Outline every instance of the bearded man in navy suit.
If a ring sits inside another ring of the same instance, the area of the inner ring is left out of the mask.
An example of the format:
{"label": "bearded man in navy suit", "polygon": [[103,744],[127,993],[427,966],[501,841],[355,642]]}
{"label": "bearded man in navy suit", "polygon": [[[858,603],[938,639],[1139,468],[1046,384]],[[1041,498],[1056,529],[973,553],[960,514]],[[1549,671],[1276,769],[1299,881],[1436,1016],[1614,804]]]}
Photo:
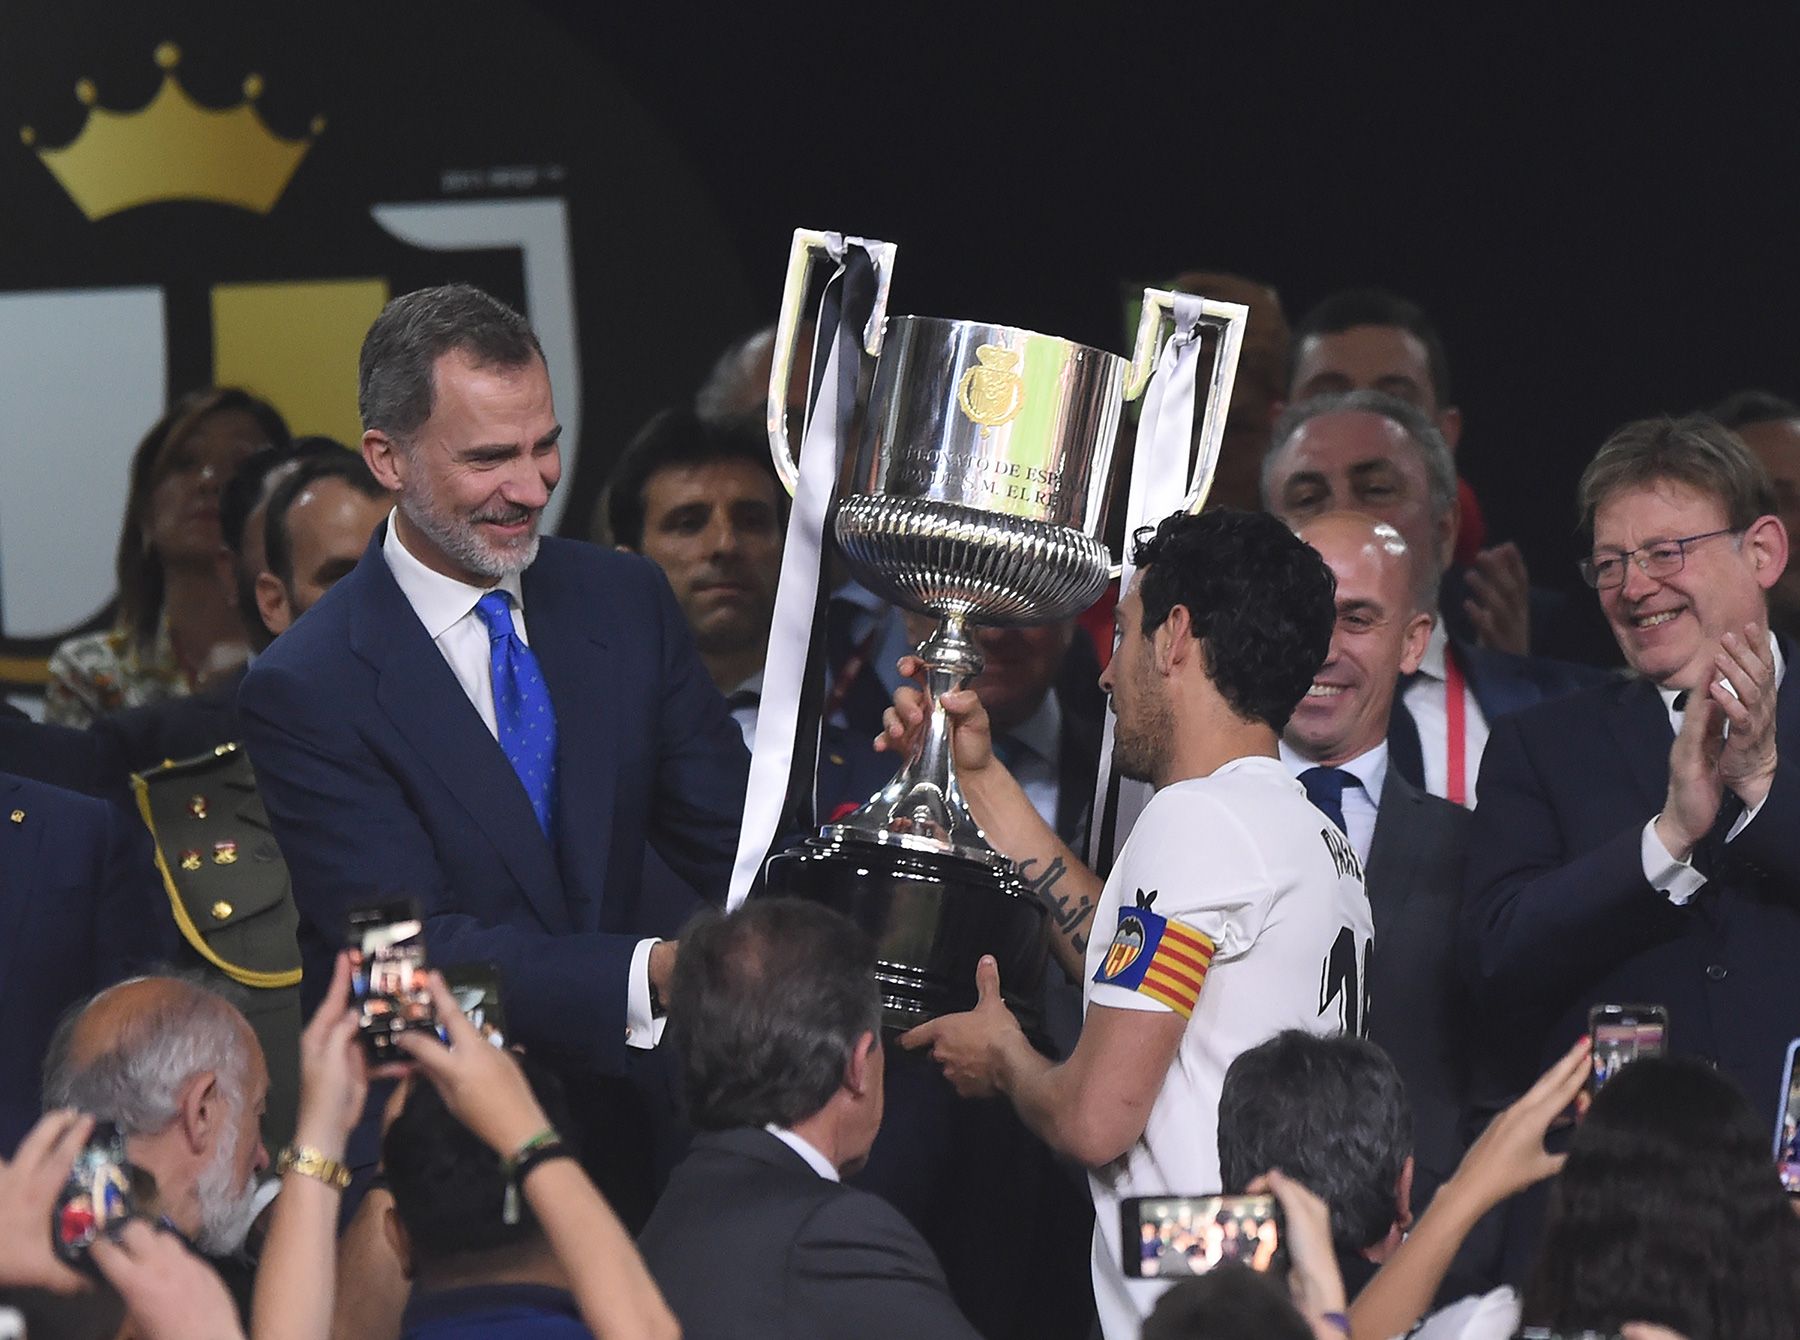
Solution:
{"label": "bearded man in navy suit", "polygon": [[559,426],[542,348],[521,316],[476,288],[455,285],[411,293],[389,303],[366,337],[358,370],[364,458],[397,503],[357,566],[255,663],[240,696],[246,741],[293,880],[309,982],[325,982],[352,908],[407,896],[420,900],[433,963],[492,962],[500,970],[511,1037],[572,1073],[626,1075],[656,1042],[676,945],[639,933],[654,918],[638,903],[646,840],[692,887],[721,902],[736,844],[748,757],[662,574],[646,559],[538,535],[539,517],[560,477]]}

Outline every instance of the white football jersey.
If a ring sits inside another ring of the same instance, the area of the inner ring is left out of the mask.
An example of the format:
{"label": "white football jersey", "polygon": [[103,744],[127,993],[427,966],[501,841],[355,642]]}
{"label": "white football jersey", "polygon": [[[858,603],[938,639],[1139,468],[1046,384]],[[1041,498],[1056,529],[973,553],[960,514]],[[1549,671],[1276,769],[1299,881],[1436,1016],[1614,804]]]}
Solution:
{"label": "white football jersey", "polygon": [[1292,1027],[1323,1035],[1366,1031],[1366,970],[1373,926],[1361,868],[1347,838],[1309,802],[1303,788],[1276,757],[1237,758],[1205,777],[1176,783],[1157,792],[1137,820],[1102,893],[1087,954],[1086,1006],[1180,1013],[1189,1018],[1182,1042],[1148,1118],[1144,1135],[1123,1157],[1089,1176],[1096,1212],[1092,1277],[1106,1340],[1133,1339],[1168,1279],[1127,1279],[1122,1269],[1119,1203],[1127,1197],[1218,1193],[1217,1112],[1224,1073],[1236,1055]]}

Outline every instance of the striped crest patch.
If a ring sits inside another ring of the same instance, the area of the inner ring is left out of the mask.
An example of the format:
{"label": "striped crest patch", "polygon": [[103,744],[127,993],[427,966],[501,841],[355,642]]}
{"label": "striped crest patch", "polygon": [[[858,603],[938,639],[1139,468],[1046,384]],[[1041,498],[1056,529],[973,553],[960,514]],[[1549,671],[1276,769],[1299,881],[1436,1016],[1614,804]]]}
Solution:
{"label": "striped crest patch", "polygon": [[1094,978],[1096,984],[1120,986],[1155,999],[1186,1019],[1192,1015],[1215,950],[1214,940],[1180,921],[1163,917],[1142,906],[1120,907],[1118,927]]}

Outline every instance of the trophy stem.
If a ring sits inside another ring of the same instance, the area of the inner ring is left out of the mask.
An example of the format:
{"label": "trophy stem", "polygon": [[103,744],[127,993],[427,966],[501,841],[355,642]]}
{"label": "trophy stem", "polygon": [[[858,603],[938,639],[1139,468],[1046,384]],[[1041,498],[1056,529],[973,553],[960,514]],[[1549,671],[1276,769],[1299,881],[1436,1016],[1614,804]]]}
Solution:
{"label": "trophy stem", "polygon": [[960,611],[942,615],[934,631],[915,651],[925,663],[926,723],[919,740],[900,773],[869,802],[826,831],[826,836],[859,838],[968,857],[989,864],[1008,864],[991,847],[967,808],[955,776],[950,719],[941,702],[943,695],[967,687],[982,670],[984,658]]}

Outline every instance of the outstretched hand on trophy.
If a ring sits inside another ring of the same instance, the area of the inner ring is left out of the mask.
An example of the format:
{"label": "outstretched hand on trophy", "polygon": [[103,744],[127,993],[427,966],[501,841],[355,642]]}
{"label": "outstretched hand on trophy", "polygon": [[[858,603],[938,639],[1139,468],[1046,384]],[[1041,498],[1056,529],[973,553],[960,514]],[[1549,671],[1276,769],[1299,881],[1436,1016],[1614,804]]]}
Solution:
{"label": "outstretched hand on trophy", "polygon": [[[965,688],[946,693],[940,700],[952,729],[953,759],[959,778],[966,782],[987,768],[1005,769],[993,752],[991,724],[986,710],[974,690]],[[884,713],[884,730],[874,739],[874,749],[908,757],[915,751],[927,724],[928,703],[921,689],[905,684],[895,691],[893,703]],[[902,656],[897,663],[900,674],[910,679],[921,680],[927,665],[919,656]]]}

